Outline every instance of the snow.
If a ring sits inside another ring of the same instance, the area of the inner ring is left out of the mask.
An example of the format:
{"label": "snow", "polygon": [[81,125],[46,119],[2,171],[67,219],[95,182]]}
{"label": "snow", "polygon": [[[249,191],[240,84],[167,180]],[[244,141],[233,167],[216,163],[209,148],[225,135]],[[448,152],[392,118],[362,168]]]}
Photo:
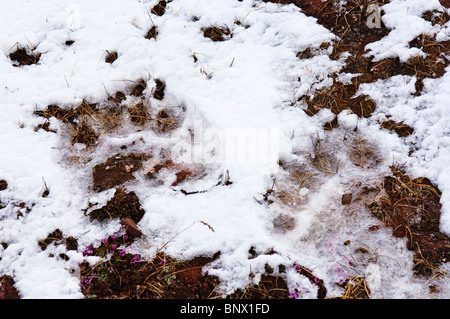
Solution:
{"label": "snow", "polygon": [[[373,298],[417,298],[427,295],[429,282],[419,282],[413,278],[411,252],[407,250],[403,239],[394,238],[386,228],[367,235],[366,228],[379,222],[363,209],[350,215],[339,205],[341,196],[358,180],[369,185],[388,173],[393,160],[406,163],[411,175],[429,177],[442,191],[442,231],[450,236],[450,141],[449,137],[450,105],[450,75],[424,81],[424,95],[412,98],[415,78],[402,76],[361,86],[360,91],[376,101],[378,108],[371,119],[361,119],[344,111],[339,116],[340,128],[326,133],[321,127],[334,116],[327,109],[309,118],[300,107],[290,107],[291,102],[323,83],[327,75],[340,69],[343,61],[331,61],[326,54],[300,61],[295,54],[307,47],[315,47],[334,38],[333,34],[293,5],[279,5],[249,0],[179,0],[169,3],[163,16],[150,15],[149,10],[157,1],[77,1],[29,1],[0,2],[5,15],[0,22],[0,178],[8,181],[8,188],[0,193],[1,203],[9,203],[0,212],[0,242],[9,243],[7,248],[0,247],[0,274],[12,275],[22,298],[83,298],[76,267],[83,259],[81,250],[120,229],[119,222],[91,223],[83,211],[90,203],[104,203],[113,195],[113,190],[95,193],[90,190],[92,167],[112,156],[121,145],[136,142],[133,149],[145,151],[154,146],[175,147],[177,138],[156,136],[151,130],[136,131],[130,128],[102,136],[90,162],[78,166],[69,158],[86,154],[84,150],[74,148],[66,136],[33,128],[43,122],[32,113],[51,104],[70,107],[82,101],[101,102],[110,94],[142,78],[148,80],[148,91],[154,86],[152,79],[161,78],[167,83],[165,101],[153,101],[157,106],[180,105],[186,107],[185,120],[177,133],[184,137],[190,128],[204,134],[203,147],[207,147],[208,133],[222,137],[222,142],[243,128],[258,131],[263,148],[270,143],[280,158],[304,162],[312,150],[312,140],[318,135],[325,140],[337,158],[345,160],[336,175],[317,174],[317,184],[301,189],[300,196],[308,199],[298,208],[260,205],[257,201],[274,183],[271,175],[291,186],[277,164],[278,156],[254,163],[225,160],[205,164],[208,173],[204,179],[182,186],[193,190],[208,189],[205,193],[186,196],[167,187],[152,187],[140,174],[126,188],[136,192],[146,213],[138,225],[145,235],[132,246],[145,258],[151,258],[161,246],[171,257],[188,259],[200,255],[211,255],[220,250],[222,255],[205,270],[221,278],[224,295],[258,281],[266,263],[275,268],[280,264],[291,265],[295,262],[309,268],[328,284],[329,295],[340,294],[332,283],[355,271],[346,258],[355,258],[356,272],[369,278]],[[438,0],[393,1],[385,7],[384,23],[393,30],[388,36],[367,46],[376,59],[397,56],[404,60],[417,53],[406,45],[417,35],[434,30],[430,24],[419,17],[424,11],[441,8]],[[375,146],[383,163],[370,170],[359,169],[350,163],[340,138],[358,125],[359,132],[350,138],[363,137]],[[58,227],[64,235],[77,237],[80,248],[78,252],[68,252],[69,262],[47,256],[64,252],[61,247],[52,246],[42,252],[37,243]],[[33,45],[42,55],[38,65],[13,67],[7,55],[17,43],[23,46]],[[414,135],[403,139],[379,128],[378,122],[387,112],[395,120],[414,125]],[[289,268],[286,275],[290,289],[298,288],[303,298],[315,298],[317,288]],[[213,42],[203,36],[201,29],[212,25],[229,26],[234,36],[225,42]],[[296,225],[292,231],[280,232],[273,228],[272,220],[281,212],[293,217]],[[378,263],[368,263],[341,243],[351,239],[352,247],[361,246],[376,254]],[[213,187],[228,169],[233,184],[226,187]],[[277,254],[247,258],[251,246],[262,253],[273,248]],[[113,64],[103,63],[107,51],[116,50],[120,56]],[[158,28],[158,39],[145,39],[144,35],[154,23]],[[32,210],[18,218],[16,205],[22,201]],[[443,281],[442,296],[450,297],[450,285]],[[443,39],[449,35],[448,26],[438,32]],[[41,197],[45,184],[51,189],[48,197]],[[408,157],[411,142],[419,149]],[[69,39],[76,41],[69,47],[63,43]],[[206,155],[199,147],[195,156]],[[50,127],[62,125],[53,119]],[[257,275],[250,280],[250,271]]]}

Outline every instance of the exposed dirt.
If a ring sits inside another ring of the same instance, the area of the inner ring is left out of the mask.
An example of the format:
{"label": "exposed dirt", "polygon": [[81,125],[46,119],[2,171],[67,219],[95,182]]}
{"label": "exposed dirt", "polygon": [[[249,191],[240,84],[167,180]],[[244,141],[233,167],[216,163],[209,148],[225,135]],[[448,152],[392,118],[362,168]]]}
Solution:
{"label": "exposed dirt", "polygon": [[440,198],[441,192],[426,178],[419,178],[413,179],[405,174],[399,167],[392,167],[393,175],[384,178],[383,191],[386,193],[376,198],[369,206],[375,216],[382,220],[384,223],[392,228],[394,236],[408,239],[407,248],[415,252],[414,257],[415,264],[413,269],[419,274],[429,276],[433,274],[442,275],[439,266],[443,263],[450,261],[450,238],[441,232],[439,227],[440,223],[441,210]]}
{"label": "exposed dirt", "polygon": [[151,39],[155,39],[156,41],[158,34],[157,25],[156,27],[155,25],[151,27],[148,31],[145,36],[145,38],[150,40]]}
{"label": "exposed dirt", "polygon": [[212,41],[217,42],[224,41],[232,37],[232,34],[229,28],[226,26],[224,27],[212,26],[204,29],[203,32],[204,37],[210,38]]}
{"label": "exposed dirt", "polygon": [[20,297],[19,293],[15,287],[13,278],[10,276],[1,276],[0,279],[0,299],[20,299]]}
{"label": "exposed dirt", "polygon": [[164,15],[166,9],[167,1],[163,0],[161,0],[151,9],[151,13],[157,15],[157,16],[161,16]]}
{"label": "exposed dirt", "polygon": [[30,49],[17,45],[17,46],[16,50],[10,53],[9,56],[11,60],[16,62],[17,63],[13,63],[13,66],[17,67],[25,65],[30,65],[38,63],[41,56],[41,53],[37,53]]}
{"label": "exposed dirt", "polygon": [[93,190],[97,192],[103,191],[120,185],[127,181],[135,179],[133,173],[142,167],[142,162],[152,156],[148,154],[132,154],[134,153],[128,155],[118,154],[112,156],[103,163],[97,164],[93,169],[92,175],[93,177]]}
{"label": "exposed dirt", "polygon": [[115,51],[110,51],[112,52],[107,51],[107,56],[106,54],[105,62],[108,63],[112,64],[118,57],[118,53]]}
{"label": "exposed dirt", "polygon": [[386,120],[388,121],[384,121],[381,125],[381,128],[390,130],[391,131],[395,131],[399,137],[405,137],[410,135],[414,132],[414,128],[402,122],[396,122],[392,120]]}
{"label": "exposed dirt", "polygon": [[159,100],[163,100],[165,95],[165,89],[166,85],[165,82],[159,79],[155,79],[156,87],[155,92],[154,90],[153,96],[154,98]]}
{"label": "exposed dirt", "polygon": [[8,184],[6,180],[0,180],[0,191],[6,190],[8,186]]}
{"label": "exposed dirt", "polygon": [[96,220],[100,221],[114,219],[122,219],[129,218],[137,223],[141,220],[145,212],[141,207],[140,201],[134,191],[128,192],[121,188],[117,188],[115,192],[114,196],[108,201],[106,205],[100,208],[92,210],[88,215],[89,215],[91,221]]}

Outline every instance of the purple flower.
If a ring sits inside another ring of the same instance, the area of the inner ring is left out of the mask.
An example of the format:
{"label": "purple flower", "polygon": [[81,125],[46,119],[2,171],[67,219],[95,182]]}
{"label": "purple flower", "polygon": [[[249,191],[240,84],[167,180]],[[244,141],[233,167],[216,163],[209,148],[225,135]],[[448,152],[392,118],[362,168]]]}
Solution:
{"label": "purple flower", "polygon": [[116,245],[114,244],[112,244],[111,247],[110,251],[112,254],[115,250],[116,249]]}
{"label": "purple flower", "polygon": [[92,280],[92,277],[87,277],[82,279],[82,284],[87,285],[91,284]]}
{"label": "purple flower", "polygon": [[314,283],[316,283],[316,284],[320,282],[320,278],[316,277],[314,279]]}
{"label": "purple flower", "polygon": [[88,246],[83,252],[83,254],[82,252],[83,256],[91,255],[93,254],[93,250],[92,246]]}
{"label": "purple flower", "polygon": [[109,239],[105,238],[101,240],[104,245],[105,243],[105,246],[108,242],[108,240]]}
{"label": "purple flower", "polygon": [[125,250],[121,250],[119,253],[119,255],[123,257],[124,256],[126,255],[126,251]]}
{"label": "purple flower", "polygon": [[298,299],[300,296],[299,291],[298,293],[297,289],[294,290],[289,293],[289,298],[292,299]]}
{"label": "purple flower", "polygon": [[300,265],[296,264],[295,263],[293,267],[295,271],[300,272],[302,268],[301,267]]}
{"label": "purple flower", "polygon": [[112,240],[116,240],[117,236],[118,235],[114,234],[110,236]]}
{"label": "purple flower", "polygon": [[123,240],[126,241],[128,240],[128,236],[126,235],[127,234],[123,235]]}
{"label": "purple flower", "polygon": [[130,262],[131,264],[138,263],[140,260],[140,256],[137,254],[135,254],[132,258]]}

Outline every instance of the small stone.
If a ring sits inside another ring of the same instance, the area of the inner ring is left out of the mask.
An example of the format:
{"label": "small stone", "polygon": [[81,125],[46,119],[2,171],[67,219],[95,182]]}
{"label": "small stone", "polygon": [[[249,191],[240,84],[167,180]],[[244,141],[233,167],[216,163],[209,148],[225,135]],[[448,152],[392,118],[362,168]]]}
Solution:
{"label": "small stone", "polygon": [[139,237],[143,234],[142,233],[136,224],[132,219],[128,218],[124,218],[121,222],[121,225],[125,226],[125,230],[128,235],[135,237]]}
{"label": "small stone", "polygon": [[352,194],[344,194],[342,197],[342,205],[346,205],[351,203],[352,198]]}

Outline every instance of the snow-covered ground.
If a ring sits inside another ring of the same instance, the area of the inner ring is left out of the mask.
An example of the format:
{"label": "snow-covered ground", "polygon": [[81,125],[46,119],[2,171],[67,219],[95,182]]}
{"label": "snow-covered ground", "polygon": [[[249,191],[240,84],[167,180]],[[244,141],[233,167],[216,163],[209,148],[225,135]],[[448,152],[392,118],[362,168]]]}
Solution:
{"label": "snow-covered ground", "polygon": [[[375,100],[378,108],[369,120],[344,111],[339,115],[340,127],[332,131],[323,131],[323,125],[334,117],[328,109],[311,118],[303,111],[304,105],[295,101],[342,67],[343,61],[333,61],[325,54],[301,60],[295,56],[301,50],[334,39],[334,35],[296,7],[250,0],[174,0],[168,4],[164,16],[149,13],[157,1],[124,0],[120,1],[10,1],[2,0],[0,28],[0,178],[8,181],[8,188],[0,193],[0,200],[6,207],[0,209],[0,242],[8,244],[7,248],[0,246],[0,275],[12,275],[22,298],[83,298],[76,270],[85,248],[120,229],[119,220],[106,223],[90,222],[84,211],[90,203],[106,202],[112,191],[92,192],[92,168],[129,145],[128,151],[144,152],[161,147],[174,150],[189,143],[179,138],[194,132],[195,142],[190,159],[206,168],[204,179],[183,184],[185,190],[209,190],[188,197],[168,187],[154,187],[137,171],[135,179],[125,185],[138,195],[146,212],[139,224],[144,236],[133,244],[133,250],[149,259],[161,245],[170,256],[186,259],[221,251],[220,258],[204,269],[222,280],[221,290],[226,294],[259,280],[266,263],[276,269],[279,264],[291,265],[296,262],[310,269],[327,284],[329,297],[343,292],[333,283],[352,275],[366,276],[374,298],[427,298],[430,281],[412,276],[412,252],[406,249],[405,240],[393,237],[389,228],[367,233],[368,226],[381,224],[363,206],[350,213],[340,202],[343,194],[349,192],[357,182],[373,186],[389,173],[392,162],[404,163],[412,177],[426,176],[442,190],[442,233],[450,234],[450,72],[437,79],[426,79],[422,96],[411,97],[415,89],[413,77],[399,75],[384,81],[361,85],[360,91]],[[161,101],[151,98],[153,108],[184,106],[184,123],[171,135],[158,136],[152,129],[138,130],[130,124],[111,134],[102,134],[96,147],[91,151],[72,145],[60,122],[53,118],[50,124],[59,134],[33,129],[44,121],[33,113],[51,104],[69,108],[85,100],[94,103],[105,101],[109,92],[125,91],[130,81],[147,80],[147,94],[155,87],[154,79],[163,79],[166,84],[165,98]],[[393,31],[386,37],[368,46],[377,59],[400,56],[403,61],[417,52],[408,48],[408,42],[421,33],[437,32],[439,41],[450,39],[449,23],[438,29],[419,17],[424,11],[442,8],[437,0],[393,1],[384,10],[383,23]],[[315,182],[301,190],[299,202],[290,206],[277,202],[270,206],[257,203],[276,180],[278,187],[292,188],[287,174],[278,167],[278,159],[308,165],[314,139],[319,136],[340,162],[338,173],[328,175],[317,173]],[[349,138],[363,138],[374,147],[381,162],[369,170],[352,165],[341,139],[347,131]],[[248,147],[232,144],[232,138],[256,132],[258,141],[256,162],[241,161],[225,156],[208,157],[207,145],[251,156]],[[66,252],[63,246],[48,247],[44,252],[37,244],[56,228],[78,239],[79,251],[68,251],[69,261],[48,257]],[[38,64],[14,68],[8,54],[18,45],[36,48],[42,55]],[[286,278],[290,289],[299,289],[301,298],[315,298],[317,287],[288,268]],[[415,128],[414,134],[404,139],[380,127],[379,122],[386,114]],[[202,28],[227,25],[233,36],[224,42],[214,42],[203,36]],[[273,226],[273,221],[281,213],[296,221],[293,229],[282,231]],[[450,297],[450,285],[446,278],[432,280],[440,289],[440,297]],[[278,253],[249,259],[248,250],[253,246],[259,253],[274,249]],[[213,187],[227,170],[233,183],[225,187]],[[355,247],[365,247],[377,262],[368,262],[366,256],[354,253]],[[112,64],[104,62],[107,51],[118,51],[118,59]],[[158,27],[157,40],[144,37],[153,24]],[[18,217],[17,205],[22,202],[31,210]],[[276,156],[263,157],[269,145]],[[80,165],[71,158],[92,158]],[[41,197],[46,184],[50,190],[49,196]],[[408,156],[412,143],[418,150]],[[64,44],[68,40],[76,41],[70,46]],[[352,245],[342,245],[349,239]]]}

